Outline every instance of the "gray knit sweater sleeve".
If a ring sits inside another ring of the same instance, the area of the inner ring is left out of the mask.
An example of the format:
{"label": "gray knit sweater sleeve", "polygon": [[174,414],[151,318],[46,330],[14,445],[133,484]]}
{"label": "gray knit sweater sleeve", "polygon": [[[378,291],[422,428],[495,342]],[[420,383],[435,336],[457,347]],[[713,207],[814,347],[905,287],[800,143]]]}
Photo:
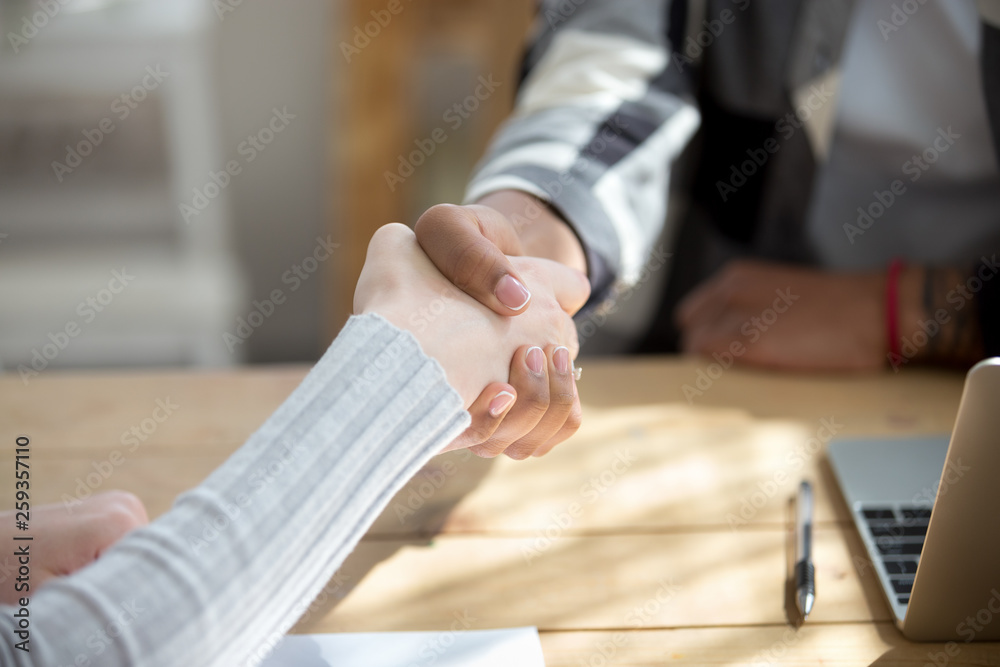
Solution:
{"label": "gray knit sweater sleeve", "polygon": [[202,484],[180,496],[171,510],[146,527],[129,534],[88,568],[42,587],[30,597],[30,653],[18,650],[13,607],[0,607],[0,665],[65,666],[179,666],[256,664],[257,649],[287,631],[333,574],[393,495],[422,465],[468,425],[469,417],[438,363],[424,355],[415,339],[376,315],[353,317],[305,380],[251,438]]}

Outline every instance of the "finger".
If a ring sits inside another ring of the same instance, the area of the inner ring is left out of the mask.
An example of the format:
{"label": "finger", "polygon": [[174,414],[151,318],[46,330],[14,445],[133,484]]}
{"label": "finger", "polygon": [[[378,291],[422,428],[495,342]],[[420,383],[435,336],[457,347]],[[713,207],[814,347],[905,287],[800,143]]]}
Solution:
{"label": "finger", "polygon": [[425,212],[415,224],[416,238],[421,247],[442,274],[459,288],[498,314],[513,315],[523,311],[530,301],[531,294],[506,254],[520,254],[520,243],[514,229],[505,216],[493,209],[481,206],[437,205]]}
{"label": "finger", "polygon": [[[579,311],[588,300],[591,289],[589,281],[583,273],[560,263],[550,260],[538,258],[530,258],[530,265],[532,274],[546,285],[551,288],[558,303],[567,314],[572,315]],[[529,266],[528,262],[517,258],[512,258],[513,265],[518,268]]]}
{"label": "finger", "polygon": [[712,318],[719,309],[721,300],[718,288],[717,274],[701,283],[685,296],[676,307],[674,317],[675,321],[681,329],[694,327],[698,321]]}
{"label": "finger", "polygon": [[720,313],[713,319],[709,321],[700,321],[682,333],[681,348],[685,353],[693,353],[706,355],[716,352],[722,352],[728,350],[734,342],[741,342],[740,328],[742,324],[748,321],[743,311],[738,309],[729,309]]}
{"label": "finger", "polygon": [[[563,442],[576,433],[582,424],[582,409],[578,393],[577,391],[572,408],[566,421],[558,432],[544,444],[540,446],[533,452],[532,456],[537,457],[543,456],[553,449],[557,445]],[[574,381],[574,388],[576,391],[576,386]]]}
{"label": "finger", "polygon": [[522,346],[515,354],[511,363],[509,382],[516,390],[517,400],[491,437],[482,443],[469,449],[474,453],[485,458],[491,458],[500,454],[512,443],[529,433],[538,423],[547,412],[549,401],[549,384],[547,376],[547,365],[544,351],[538,346]]}
{"label": "finger", "polygon": [[706,349],[707,341],[713,337],[713,328],[710,322],[705,324],[700,324],[684,330],[681,333],[680,348],[683,353],[688,354],[700,354]]}
{"label": "finger", "polygon": [[762,270],[763,264],[741,259],[730,261],[692,291],[678,306],[675,312],[675,321],[684,326],[693,326],[698,320],[705,321],[718,317],[722,311],[728,310],[739,304],[745,304],[748,297],[752,298],[762,290],[769,293],[768,281],[761,281],[769,271]]}
{"label": "finger", "polygon": [[94,507],[97,528],[89,533],[95,541],[96,551],[99,555],[112,546],[128,533],[149,523],[148,513],[143,503],[135,494],[117,490],[105,492],[97,498],[101,503]]}
{"label": "finger", "polygon": [[109,490],[91,497],[95,500],[100,500],[106,509],[116,511],[130,527],[139,527],[149,524],[148,513],[142,500],[133,493],[121,490]]}
{"label": "finger", "polygon": [[79,514],[63,517],[69,526],[61,533],[64,537],[58,562],[53,562],[50,568],[57,575],[68,575],[88,565],[110,548],[128,533],[149,523],[148,513],[142,501],[134,494],[118,490],[100,492],[86,499],[78,508]]}
{"label": "finger", "polygon": [[442,450],[444,452],[467,448],[487,441],[494,433],[516,401],[517,392],[514,387],[506,383],[495,382],[488,385],[476,400],[469,408],[469,412],[472,418],[472,423],[465,431]]}
{"label": "finger", "polygon": [[530,432],[513,443],[504,450],[505,454],[511,458],[519,460],[529,457],[540,447],[544,445],[560,431],[570,415],[576,396],[575,385],[569,351],[565,346],[551,346],[545,351],[548,362],[549,400],[548,407],[544,415]]}

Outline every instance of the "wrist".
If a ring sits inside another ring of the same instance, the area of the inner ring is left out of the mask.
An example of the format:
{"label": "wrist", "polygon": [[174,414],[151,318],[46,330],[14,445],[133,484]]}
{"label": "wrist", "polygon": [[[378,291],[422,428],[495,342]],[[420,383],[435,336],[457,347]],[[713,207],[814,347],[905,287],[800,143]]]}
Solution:
{"label": "wrist", "polygon": [[967,273],[957,268],[928,266],[914,268],[901,287],[901,298],[905,298],[906,310],[901,312],[901,329],[904,358],[931,363],[971,365],[983,356],[982,335],[976,314],[975,295],[966,288]]}
{"label": "wrist", "polygon": [[501,190],[482,197],[476,204],[490,207],[504,215],[509,219],[519,238],[524,256],[546,258],[578,270],[587,275],[586,255],[579,239],[568,223],[547,203],[527,193],[515,190]]}
{"label": "wrist", "polygon": [[425,307],[423,315],[407,307],[402,307],[390,300],[374,303],[358,311],[356,315],[375,315],[383,319],[394,328],[411,335],[424,356],[437,362],[444,374],[447,382],[460,396],[464,407],[468,407],[482,389],[496,374],[496,369],[489,363],[470,364],[461,362],[468,362],[467,346],[450,338],[448,334],[460,329],[461,325],[445,317],[431,317]]}

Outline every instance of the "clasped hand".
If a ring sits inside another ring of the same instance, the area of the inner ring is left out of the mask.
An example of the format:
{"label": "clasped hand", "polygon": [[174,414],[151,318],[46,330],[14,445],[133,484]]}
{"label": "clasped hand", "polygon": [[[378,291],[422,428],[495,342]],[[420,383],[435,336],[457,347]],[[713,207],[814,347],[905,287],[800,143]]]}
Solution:
{"label": "clasped hand", "polygon": [[[435,207],[421,226],[432,262],[410,229],[397,223],[379,229],[370,242],[366,262],[355,293],[355,313],[377,313],[415,336],[426,353],[440,363],[472,415],[472,425],[447,449],[468,448],[486,458],[504,453],[513,458],[542,455],[577,431],[582,416],[571,364],[579,349],[572,316],[587,300],[590,286],[582,273],[546,259],[506,257],[500,249],[516,241],[499,239],[508,222],[498,213],[484,208],[481,213],[498,224],[485,231],[476,221],[477,207]],[[105,492],[72,504],[40,506],[33,510],[37,555],[33,561],[32,587],[76,571],[90,563],[128,532],[149,522],[144,508],[137,496],[122,492]],[[14,603],[21,594],[11,584],[0,587],[0,603]],[[6,532],[14,529],[12,513],[0,513]],[[505,302],[521,306],[512,309]]]}
{"label": "clasped hand", "polygon": [[[423,250],[415,233],[401,223],[380,227],[370,242],[366,261],[355,292],[354,313],[376,313],[415,336],[426,354],[440,362],[452,386],[460,393],[472,417],[472,426],[446,449],[469,448],[479,456],[492,457],[502,453],[516,459],[543,455],[578,430],[582,414],[572,366],[579,347],[572,315],[587,301],[590,286],[584,274],[547,259],[506,256],[475,230],[454,237],[455,254],[437,253],[437,267]],[[450,207],[453,216],[475,215],[475,207]],[[442,264],[451,274],[463,276],[458,287],[438,269]],[[516,309],[503,304],[521,298]],[[476,294],[485,304],[476,301],[469,293]]]}

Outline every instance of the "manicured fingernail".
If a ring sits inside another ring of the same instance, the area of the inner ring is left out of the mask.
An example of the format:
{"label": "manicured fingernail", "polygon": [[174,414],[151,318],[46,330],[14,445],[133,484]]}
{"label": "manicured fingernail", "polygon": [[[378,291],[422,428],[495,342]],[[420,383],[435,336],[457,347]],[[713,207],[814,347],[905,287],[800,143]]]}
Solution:
{"label": "manicured fingernail", "polygon": [[529,369],[536,375],[542,375],[545,362],[545,357],[544,353],[540,347],[530,347],[526,354],[526,363]]}
{"label": "manicured fingernail", "polygon": [[553,361],[557,371],[564,374],[570,372],[570,360],[568,348],[561,346],[556,348],[553,354]]}
{"label": "manicured fingernail", "polygon": [[515,396],[511,393],[506,391],[502,391],[496,395],[489,405],[489,412],[491,416],[495,418],[506,412],[508,408],[512,405],[515,400]]}
{"label": "manicured fingernail", "polygon": [[523,309],[527,304],[530,299],[531,295],[524,285],[512,276],[508,274],[502,277],[498,283],[495,291],[495,295],[501,303],[510,309],[516,311]]}

